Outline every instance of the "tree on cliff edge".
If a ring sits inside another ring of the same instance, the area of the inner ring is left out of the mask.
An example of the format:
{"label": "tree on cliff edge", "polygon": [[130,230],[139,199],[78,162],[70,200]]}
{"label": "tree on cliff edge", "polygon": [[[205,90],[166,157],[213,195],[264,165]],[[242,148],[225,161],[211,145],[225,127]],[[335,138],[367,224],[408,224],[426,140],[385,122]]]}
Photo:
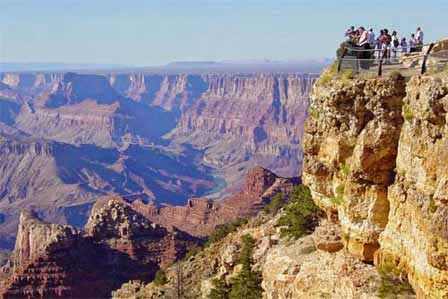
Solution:
{"label": "tree on cliff edge", "polygon": [[249,235],[244,235],[242,238],[243,245],[240,257],[240,263],[242,264],[242,268],[236,277],[232,280],[232,284],[231,289],[229,296],[230,299],[258,299],[262,298],[262,287],[261,289],[262,276],[260,272],[252,269],[253,261],[252,256],[255,244],[255,240]]}

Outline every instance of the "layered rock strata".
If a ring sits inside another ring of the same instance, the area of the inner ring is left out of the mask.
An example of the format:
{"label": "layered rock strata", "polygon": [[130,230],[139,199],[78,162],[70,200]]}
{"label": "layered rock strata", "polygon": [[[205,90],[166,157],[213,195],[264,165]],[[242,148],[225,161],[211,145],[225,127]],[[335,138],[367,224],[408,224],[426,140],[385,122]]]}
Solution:
{"label": "layered rock strata", "polygon": [[152,278],[158,269],[172,263],[185,253],[188,244],[192,244],[193,239],[184,234],[169,231],[151,222],[134,210],[127,204],[119,199],[107,199],[103,206],[94,210],[86,227],[86,234],[70,226],[50,224],[41,221],[37,216],[30,213],[22,213],[14,252],[7,265],[2,268],[1,275],[3,280],[0,284],[0,297],[5,298],[104,298],[110,296],[111,291],[130,279],[136,279],[147,281]]}
{"label": "layered rock strata", "polygon": [[291,191],[293,186],[300,182],[300,178],[282,178],[267,170],[260,167],[257,167],[250,170],[247,174],[243,189],[235,194],[224,198],[220,200],[212,200],[205,198],[191,198],[185,206],[163,206],[159,208],[153,205],[147,205],[137,201],[133,203],[134,207],[154,222],[170,227],[175,227],[194,236],[200,237],[204,237],[210,234],[217,225],[228,223],[240,217],[253,216],[277,193],[283,193],[286,199]]}
{"label": "layered rock strata", "polygon": [[311,117],[307,122],[305,130],[305,159],[303,181],[311,188],[314,201],[326,210],[331,221],[340,223],[342,230],[341,237],[348,252],[368,262],[374,262],[382,272],[390,273],[410,282],[419,298],[448,298],[448,247],[447,228],[448,202],[446,198],[448,187],[446,183],[448,172],[445,162],[448,158],[447,143],[448,79],[444,71],[423,76],[415,76],[406,81],[398,76],[384,79],[371,79],[348,81],[338,77],[331,80],[321,80],[316,84],[311,103]]}
{"label": "layered rock strata", "polygon": [[378,237],[387,224],[389,205],[387,198],[387,188],[394,182],[397,149],[402,121],[401,111],[405,94],[405,82],[401,79],[374,79],[369,80],[345,82],[336,80],[327,85],[321,82],[316,85],[313,95],[310,110],[311,116],[306,122],[304,147],[305,159],[303,174],[303,182],[311,188],[314,200],[319,206],[327,211],[329,215],[337,213],[342,227],[345,242],[349,252],[368,261],[372,261],[374,252],[379,248]]}
{"label": "layered rock strata", "polygon": [[403,115],[405,121],[401,130],[396,167],[396,178],[388,193],[388,199],[390,206],[388,221],[385,231],[381,234],[380,241],[381,248],[377,256],[377,262],[380,267],[390,268],[399,273],[406,273],[420,298],[448,298],[448,142],[448,77],[425,76],[412,78],[407,85],[407,94],[404,100]]}

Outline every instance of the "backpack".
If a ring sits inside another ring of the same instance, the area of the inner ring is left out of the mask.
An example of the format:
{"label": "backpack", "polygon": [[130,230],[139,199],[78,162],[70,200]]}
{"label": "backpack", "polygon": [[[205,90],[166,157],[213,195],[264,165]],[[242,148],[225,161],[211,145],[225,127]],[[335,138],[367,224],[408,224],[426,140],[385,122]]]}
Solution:
{"label": "backpack", "polygon": [[393,42],[394,47],[398,47],[399,46],[399,42],[398,39],[395,39]]}

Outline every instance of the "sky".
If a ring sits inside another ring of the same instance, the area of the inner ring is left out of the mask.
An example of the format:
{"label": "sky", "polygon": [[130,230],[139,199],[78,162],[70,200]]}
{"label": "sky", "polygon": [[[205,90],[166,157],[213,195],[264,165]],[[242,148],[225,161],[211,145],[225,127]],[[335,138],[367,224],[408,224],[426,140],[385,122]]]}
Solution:
{"label": "sky", "polygon": [[78,63],[117,64],[140,66],[156,66],[175,61],[276,60],[284,61],[332,58],[346,28],[350,25],[372,27],[377,30],[384,27],[397,30],[400,36],[409,36],[419,25],[424,29],[426,41],[448,37],[448,0],[377,0],[373,1],[327,0],[149,0],[0,0],[0,62]]}

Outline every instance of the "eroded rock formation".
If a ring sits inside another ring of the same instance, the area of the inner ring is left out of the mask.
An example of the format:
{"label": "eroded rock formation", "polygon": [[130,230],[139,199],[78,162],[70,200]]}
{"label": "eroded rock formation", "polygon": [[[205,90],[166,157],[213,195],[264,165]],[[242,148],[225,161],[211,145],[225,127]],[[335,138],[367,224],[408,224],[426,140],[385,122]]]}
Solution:
{"label": "eroded rock formation", "polygon": [[401,132],[398,150],[395,181],[389,189],[388,198],[390,209],[387,226],[380,238],[381,248],[377,257],[377,262],[380,266],[389,267],[400,273],[406,273],[420,298],[448,298],[448,124],[448,76],[436,77],[414,77],[407,85],[407,94],[404,100],[403,115],[405,120]]}
{"label": "eroded rock formation", "polygon": [[341,223],[343,243],[350,254],[369,262],[374,261],[380,270],[392,273],[411,283],[419,298],[448,298],[448,240],[447,235],[448,221],[447,181],[448,169],[445,162],[448,158],[447,139],[448,83],[446,73],[441,72],[423,76],[415,76],[407,82],[398,76],[394,78],[354,80],[333,79],[328,81],[322,80],[315,85],[311,103],[311,118],[306,122],[304,147],[305,155],[303,181],[311,188],[314,201],[325,209],[331,221]]}
{"label": "eroded rock formation", "polygon": [[151,279],[159,268],[168,265],[184,254],[188,245],[193,243],[193,239],[185,234],[170,232],[145,218],[119,198],[107,198],[102,206],[94,209],[86,228],[86,234],[70,226],[45,223],[32,213],[23,212],[20,218],[19,230],[13,255],[1,272],[0,297],[5,298],[104,298],[110,296],[111,291],[130,279],[138,279],[144,281]]}
{"label": "eroded rock formation", "polygon": [[210,234],[217,225],[228,223],[240,217],[251,216],[255,215],[274,194],[281,192],[287,197],[291,191],[293,186],[300,182],[299,178],[285,178],[279,177],[270,171],[260,167],[257,167],[250,170],[247,174],[245,184],[242,191],[220,200],[212,200],[205,198],[191,198],[185,206],[163,206],[158,208],[153,205],[147,205],[137,201],[132,204],[146,216],[153,221],[168,226],[172,226],[198,237],[204,237]]}

